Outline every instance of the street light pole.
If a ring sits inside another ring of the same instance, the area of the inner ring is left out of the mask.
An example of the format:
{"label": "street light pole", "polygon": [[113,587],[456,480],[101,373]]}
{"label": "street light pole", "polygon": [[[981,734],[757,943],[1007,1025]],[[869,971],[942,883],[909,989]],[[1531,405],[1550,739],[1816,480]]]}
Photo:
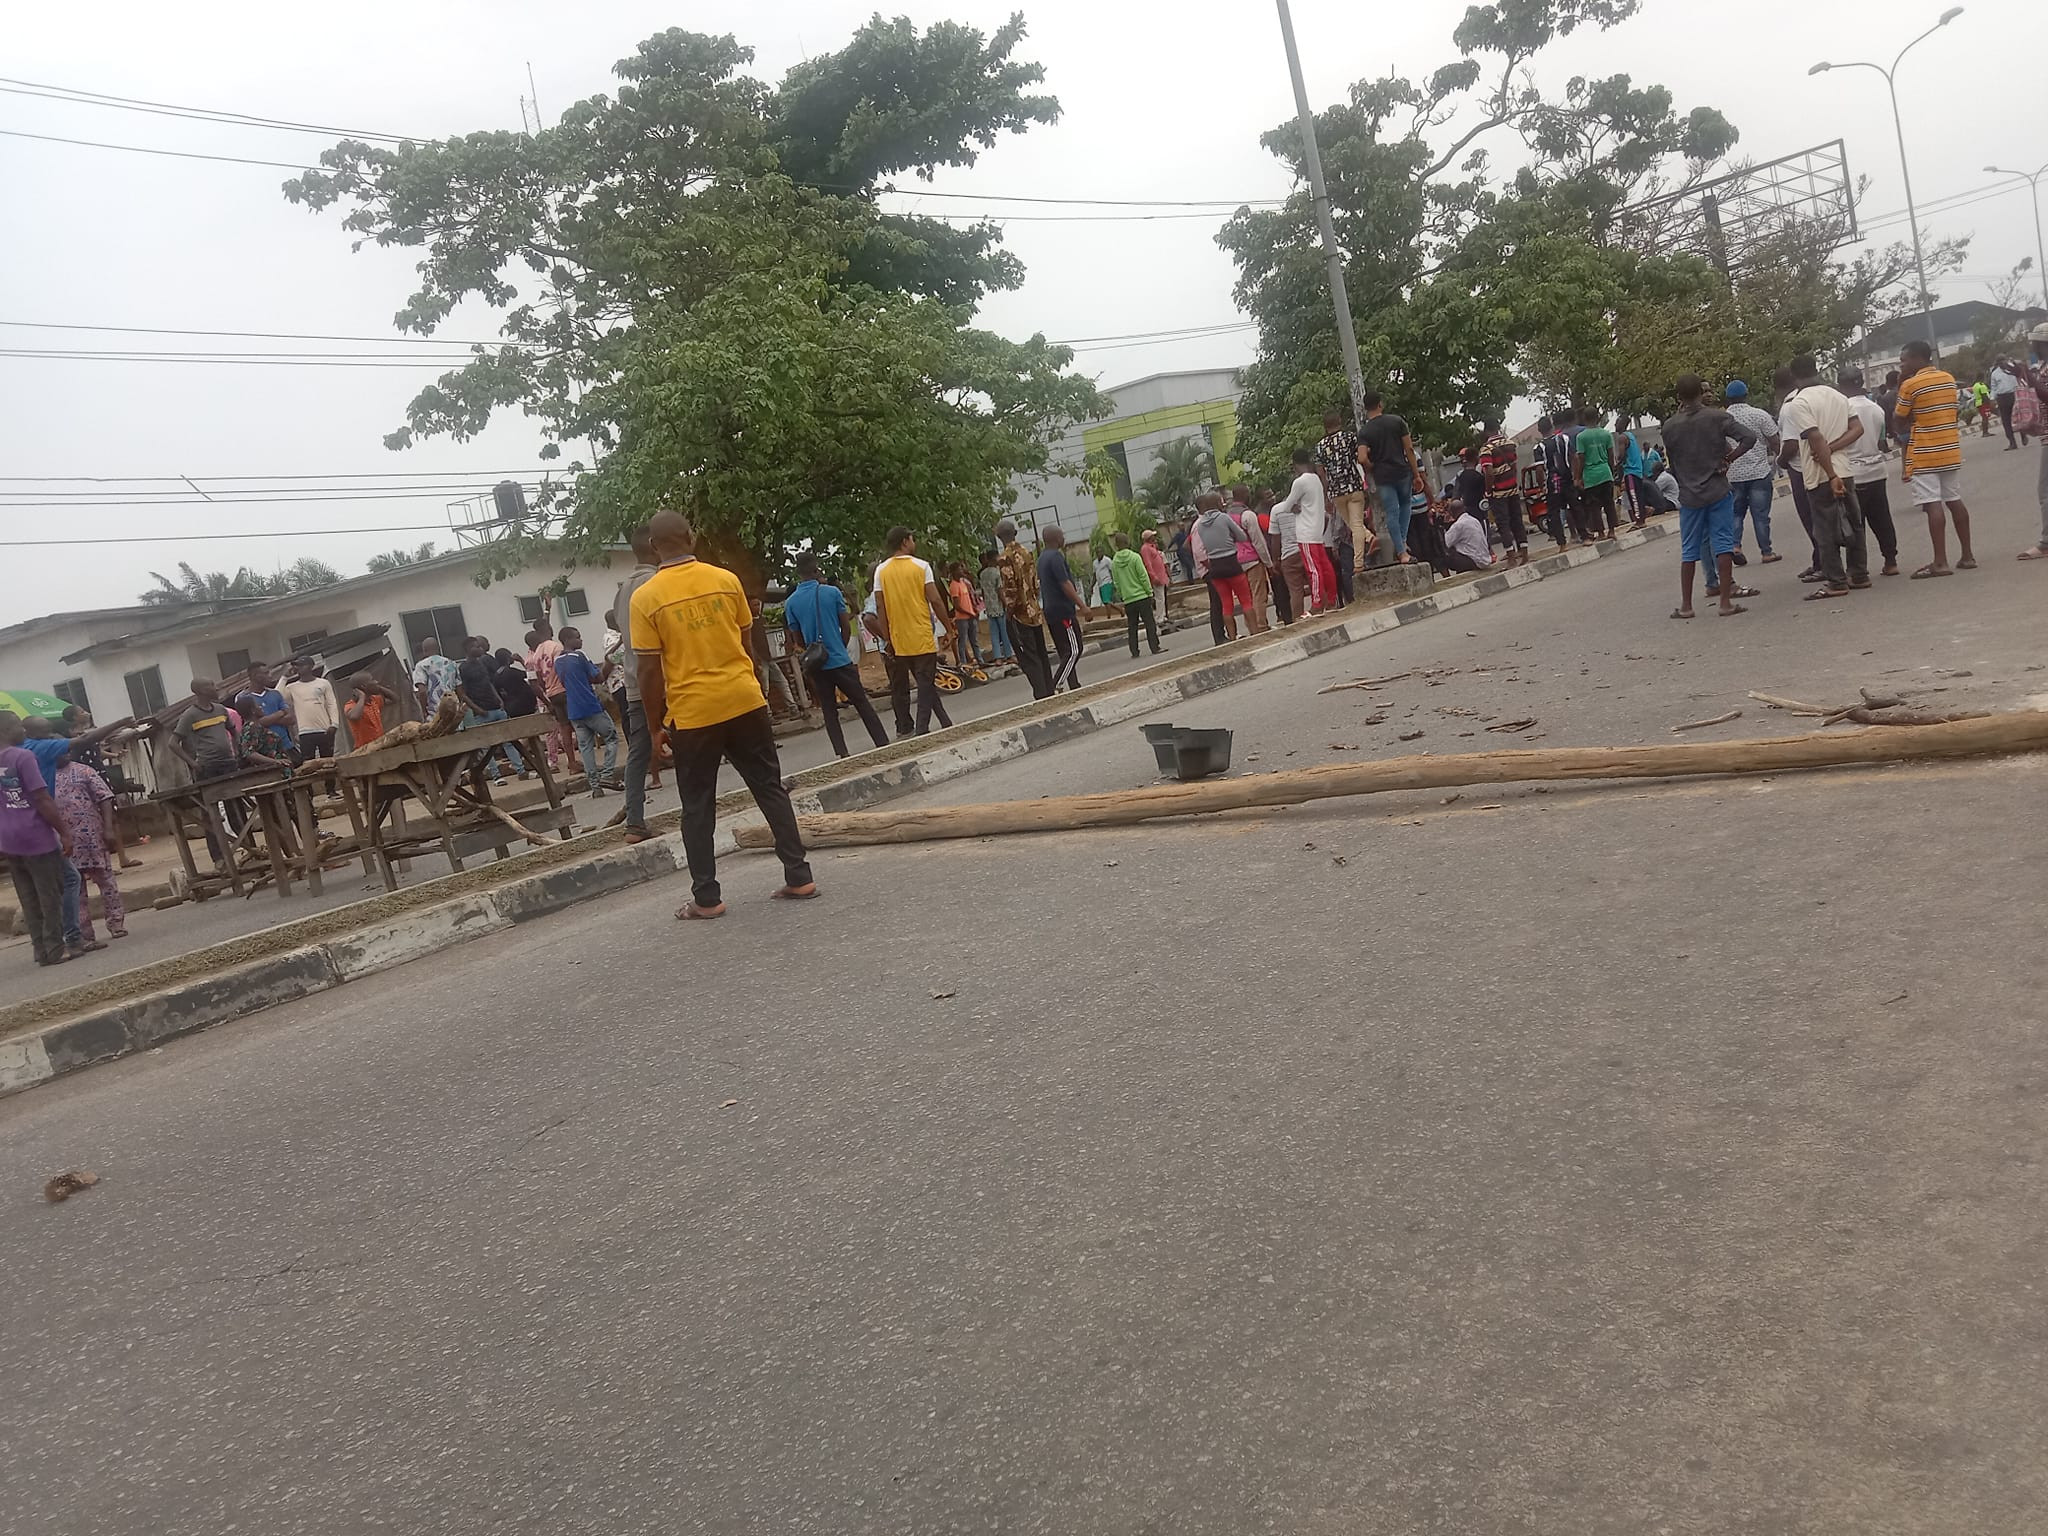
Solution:
{"label": "street light pole", "polygon": [[2048,302],[2048,249],[2044,249],[2039,194],[2039,181],[2042,175],[2048,174],[2048,164],[2031,174],[1992,166],[1984,167],[1988,173],[2016,176],[2028,181],[2032,195],[2033,211],[2037,242],[2037,277],[2042,281],[2044,302]]}
{"label": "street light pole", "polygon": [[1837,64],[1821,61],[1810,68],[1809,75],[1817,75],[1836,68],[1861,67],[1874,69],[1885,78],[1892,108],[1908,211],[1920,300],[1930,348],[1936,345],[1922,240],[1913,193],[1894,76],[1901,61],[1914,46],[1945,26],[1962,13],[1963,7],[1955,6],[1945,11],[1935,24],[1902,48],[1889,69],[1874,63],[1859,61]]}
{"label": "street light pole", "polygon": [[1304,150],[1304,161],[1326,263],[1340,349],[1349,384],[1355,428],[1364,422],[1362,373],[1345,281],[1342,253],[1336,240],[1329,199],[1323,174],[1313,115],[1306,91],[1287,0],[1275,0],[1293,89]]}

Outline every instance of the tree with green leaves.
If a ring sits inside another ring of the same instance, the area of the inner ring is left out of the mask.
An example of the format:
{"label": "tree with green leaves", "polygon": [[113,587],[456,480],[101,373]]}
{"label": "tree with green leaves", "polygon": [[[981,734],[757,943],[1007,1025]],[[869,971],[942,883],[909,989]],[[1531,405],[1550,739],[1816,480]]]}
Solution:
{"label": "tree with green leaves", "polygon": [[[1535,79],[1544,54],[1577,30],[1610,27],[1638,12],[1641,0],[1499,0],[1469,7],[1451,37],[1461,56],[1418,83],[1399,78],[1360,81],[1315,120],[1367,386],[1381,390],[1427,443],[1462,444],[1479,418],[1499,417],[1518,394],[1625,410],[1663,395],[1676,374],[1835,347],[1904,297],[1899,249],[1843,264],[1831,258],[1833,231],[1817,223],[1782,233],[1736,285],[1674,240],[1688,192],[1727,169],[1738,132],[1715,108],[1678,109],[1667,89],[1620,75],[1573,79],[1548,92]],[[1309,198],[1303,183],[1279,210],[1239,210],[1218,236],[1238,264],[1237,300],[1260,325],[1259,358],[1245,373],[1238,451],[1265,473],[1319,433],[1321,413],[1347,396]],[[1290,119],[1261,141],[1302,175],[1299,126]],[[1493,173],[1493,145],[1517,142],[1523,163],[1508,177]]]}
{"label": "tree with green leaves", "polygon": [[[587,442],[594,456],[542,484],[539,506],[562,554],[584,559],[663,506],[690,514],[705,550],[753,585],[804,546],[849,559],[874,553],[887,526],[906,521],[934,542],[969,544],[1010,500],[1010,476],[1045,472],[1055,428],[1105,413],[1093,385],[1066,372],[1072,354],[1037,337],[1017,344],[970,324],[977,303],[1023,277],[994,225],[885,212],[877,198],[897,176],[971,164],[1002,136],[1057,119],[1057,100],[1037,91],[1043,68],[1013,57],[1025,31],[1019,15],[990,35],[949,22],[924,29],[875,17],[841,51],[806,61],[773,86],[743,73],[753,54],[733,39],[672,30],[650,39],[618,66],[619,91],[576,103],[553,128],[386,147],[347,140],[322,153],[322,168],[285,184],[286,197],[314,209],[345,208],[344,229],[373,244],[422,248],[418,290],[396,319],[401,330],[430,335],[464,299],[502,309],[501,341],[418,393],[390,447],[433,435],[469,439],[501,411],[517,409],[542,424],[545,459]],[[487,551],[486,578],[557,551],[518,533]]]}
{"label": "tree with green leaves", "polygon": [[1135,487],[1138,506],[1155,513],[1170,516],[1178,515],[1192,508],[1196,496],[1215,484],[1217,472],[1209,442],[1203,435],[1191,434],[1161,445],[1155,452],[1153,470]]}
{"label": "tree with green leaves", "polygon": [[399,548],[372,556],[366,563],[366,571],[370,574],[383,574],[432,559],[435,553],[435,544],[430,540],[413,549]]}
{"label": "tree with green leaves", "polygon": [[325,562],[307,556],[268,576],[240,566],[232,575],[220,572],[201,573],[188,563],[180,562],[176,580],[159,572],[150,573],[157,585],[137,595],[141,603],[166,606],[246,600],[289,595],[331,585],[342,580],[341,574]]}

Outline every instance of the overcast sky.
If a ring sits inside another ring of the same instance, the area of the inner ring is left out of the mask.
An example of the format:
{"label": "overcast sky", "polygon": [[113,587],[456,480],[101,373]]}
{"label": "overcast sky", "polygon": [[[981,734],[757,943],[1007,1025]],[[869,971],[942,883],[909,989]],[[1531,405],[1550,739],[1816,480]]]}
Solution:
{"label": "overcast sky", "polygon": [[[448,470],[477,482],[537,469],[538,436],[514,418],[467,445],[437,441],[394,455],[380,445],[430,371],[0,358],[8,552],[0,624],[56,609],[122,603],[183,558],[202,569],[272,568],[311,553],[352,574],[376,551],[433,538],[448,548],[446,498],[110,508],[82,477],[309,477]],[[531,0],[362,0],[342,11],[201,3],[18,7],[10,18],[7,74],[30,82],[344,127],[431,136],[518,126],[529,60],[549,122],[571,101],[612,89],[611,65],[644,37],[674,24],[740,36],[769,81],[806,55],[836,49],[876,7],[867,0],[700,0],[687,8],[625,0],[568,9]],[[350,249],[337,215],[310,215],[279,195],[289,171],[0,137],[9,237],[0,244],[0,321],[385,336],[411,285],[405,252]],[[1266,5],[1215,0],[1036,0],[1023,53],[1044,63],[1065,115],[935,182],[941,191],[1117,198],[1253,198],[1283,195],[1287,181],[1256,138],[1293,110],[1276,23]],[[1567,38],[1540,62],[1544,82],[1623,71],[1670,86],[1680,107],[1716,105],[1742,130],[1741,151],[1764,160],[1842,135],[1853,171],[1870,176],[1867,221],[1905,207],[1882,79],[1866,70],[1807,77],[1816,59],[1889,58],[1943,9],[1937,0],[1838,0],[1826,6],[1707,7],[1685,0],[1648,0],[1642,15],[1612,32]],[[1029,268],[1025,287],[988,303],[982,322],[1013,336],[1092,337],[1234,321],[1231,263],[1213,243],[1215,219],[1009,223],[1008,242]],[[2048,159],[2048,142],[2023,76],[2009,106],[1989,94],[2006,61],[2048,58],[2048,9],[2037,0],[1973,0],[1958,21],[1917,47],[1900,70],[1915,192],[1922,205],[1993,185],[1987,162],[2032,169]],[[1361,10],[1337,0],[1295,0],[1294,14],[1312,101],[1327,105],[1354,79],[1394,72],[1417,76],[1446,61],[1463,0]],[[326,139],[0,94],[0,129],[309,164]],[[1940,297],[1972,298],[2035,246],[2025,185],[1922,219],[1928,236],[1975,235],[1972,259]],[[1250,331],[1080,354],[1076,365],[1108,385],[1158,371],[1248,362]],[[345,349],[349,344],[30,330],[0,326],[0,348]],[[882,10],[999,26],[1011,3],[919,3]],[[198,540],[189,535],[390,526],[407,531]],[[487,339],[496,329],[483,311],[456,315],[443,335]],[[139,541],[31,549],[23,541],[85,537]]]}

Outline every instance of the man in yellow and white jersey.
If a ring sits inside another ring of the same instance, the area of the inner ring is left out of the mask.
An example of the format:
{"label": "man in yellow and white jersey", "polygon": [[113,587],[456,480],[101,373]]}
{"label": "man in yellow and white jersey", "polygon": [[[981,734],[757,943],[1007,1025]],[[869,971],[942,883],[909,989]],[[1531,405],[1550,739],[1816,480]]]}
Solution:
{"label": "man in yellow and white jersey", "polygon": [[1960,401],[1955,378],[1934,364],[1932,345],[1918,340],[1905,343],[1901,356],[1902,381],[1893,414],[1898,434],[1905,441],[1902,475],[1914,503],[1926,510],[1933,560],[1911,573],[1914,580],[1950,575],[1946,535],[1947,517],[1953,518],[1960,553],[1953,569],[1976,569],[1968,511],[1961,494]]}

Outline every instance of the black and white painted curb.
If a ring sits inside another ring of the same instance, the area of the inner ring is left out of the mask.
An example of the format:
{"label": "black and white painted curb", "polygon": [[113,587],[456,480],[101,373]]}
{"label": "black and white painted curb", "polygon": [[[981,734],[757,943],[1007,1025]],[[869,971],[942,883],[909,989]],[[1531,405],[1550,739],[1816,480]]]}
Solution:
{"label": "black and white painted curb", "polygon": [[[22,1091],[69,1072],[154,1048],[168,1040],[343,985],[600,896],[674,873],[685,866],[679,833],[612,848],[495,887],[411,910],[346,934],[217,970],[205,976],[0,1040],[0,1095]],[[1443,612],[1464,607],[1675,533],[1660,523],[1590,548],[1575,548],[1322,628],[1276,635],[1270,642],[1156,681],[1139,680],[1069,708],[1003,725],[999,717],[919,755],[795,792],[802,813],[866,808],[1229,686]],[[716,844],[721,855],[735,849],[735,829],[746,817],[735,816],[720,827]]]}

